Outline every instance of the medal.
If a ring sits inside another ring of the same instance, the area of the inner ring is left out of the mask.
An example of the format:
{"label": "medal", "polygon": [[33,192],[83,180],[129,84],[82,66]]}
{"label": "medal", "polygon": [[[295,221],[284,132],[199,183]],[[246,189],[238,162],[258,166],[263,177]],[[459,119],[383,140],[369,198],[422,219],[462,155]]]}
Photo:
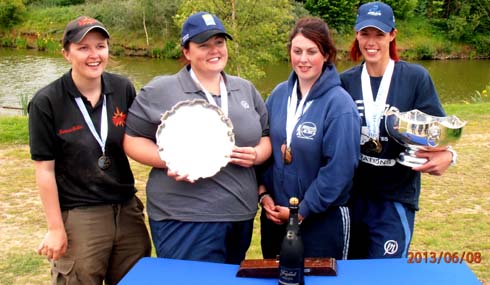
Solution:
{"label": "medal", "polygon": [[108,169],[111,165],[111,162],[109,157],[104,154],[98,159],[98,165],[100,169],[104,170]]}
{"label": "medal", "polygon": [[282,157],[284,164],[291,164],[292,162],[292,156],[291,147],[286,147],[285,143],[284,145],[283,143],[281,147]]}
{"label": "medal", "polygon": [[382,146],[379,140],[371,138],[366,142],[365,142],[362,148],[363,153],[371,155],[375,155],[380,154],[382,150]]}
{"label": "medal", "polygon": [[299,97],[298,90],[298,81],[296,80],[292,89],[291,94],[288,98],[287,106],[286,123],[286,142],[281,147],[281,151],[283,163],[287,165],[292,163],[292,154],[291,143],[294,131],[300,119],[303,115],[309,108],[314,100],[306,101],[308,97],[308,92]]}
{"label": "medal", "polygon": [[105,94],[102,94],[103,98],[103,102],[101,114],[100,136],[97,132],[94,125],[92,120],[87,110],[85,105],[80,97],[76,97],[75,100],[90,131],[98,143],[100,147],[103,155],[99,157],[97,161],[98,167],[103,170],[105,170],[109,168],[111,164],[110,158],[105,155],[105,147],[106,141],[108,134],[108,122],[107,115],[106,98]]}
{"label": "medal", "polygon": [[381,137],[380,130],[381,121],[387,104],[387,100],[395,64],[393,60],[390,59],[384,71],[376,96],[374,96],[371,84],[371,78],[367,70],[366,63],[363,64],[361,75],[361,82],[362,94],[364,105],[364,112],[367,130],[367,132],[369,139],[362,147],[363,153],[370,155],[379,155],[382,151],[382,146],[379,138]]}

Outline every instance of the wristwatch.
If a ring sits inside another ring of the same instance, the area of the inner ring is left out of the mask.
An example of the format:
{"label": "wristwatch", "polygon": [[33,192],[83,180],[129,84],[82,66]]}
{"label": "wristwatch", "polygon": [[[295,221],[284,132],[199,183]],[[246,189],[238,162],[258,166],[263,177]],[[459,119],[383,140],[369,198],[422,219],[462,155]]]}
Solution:
{"label": "wristwatch", "polygon": [[451,163],[450,165],[453,166],[456,164],[457,158],[457,152],[450,146],[449,145],[447,149],[450,153],[451,151],[452,156]]}
{"label": "wristwatch", "polygon": [[260,205],[262,201],[265,197],[266,196],[270,194],[267,192],[262,192],[262,193],[258,195],[258,201]]}

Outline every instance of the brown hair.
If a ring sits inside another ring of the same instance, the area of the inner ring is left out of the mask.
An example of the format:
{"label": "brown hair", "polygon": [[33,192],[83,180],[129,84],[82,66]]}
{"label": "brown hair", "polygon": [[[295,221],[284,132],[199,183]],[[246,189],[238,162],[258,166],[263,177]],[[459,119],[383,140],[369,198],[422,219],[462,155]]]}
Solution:
{"label": "brown hair", "polygon": [[[353,41],[349,54],[350,58],[353,61],[358,61],[361,59],[362,55],[357,38]],[[390,58],[395,61],[395,62],[400,60],[399,56],[397,52],[396,41],[396,39],[394,39],[390,42],[389,49]]]}
{"label": "brown hair", "polygon": [[328,57],[327,63],[335,63],[336,59],[336,55],[337,51],[334,44],[333,39],[329,30],[327,23],[321,19],[316,17],[303,17],[297,21],[295,26],[291,32],[289,38],[288,47],[289,55],[291,50],[291,43],[295,36],[299,34],[310,40],[315,43],[318,47],[320,51],[323,56]]}

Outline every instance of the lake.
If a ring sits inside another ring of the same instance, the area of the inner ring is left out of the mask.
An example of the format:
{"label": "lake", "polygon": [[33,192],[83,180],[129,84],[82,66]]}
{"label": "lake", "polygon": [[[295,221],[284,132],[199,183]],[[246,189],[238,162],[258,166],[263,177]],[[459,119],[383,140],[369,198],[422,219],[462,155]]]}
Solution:
{"label": "lake", "polygon": [[[61,54],[52,54],[29,50],[0,49],[0,107],[0,114],[21,114],[18,110],[13,109],[21,106],[20,97],[27,95],[29,98],[40,88],[61,76],[70,66],[63,58]],[[490,81],[490,60],[431,60],[417,62],[429,70],[443,103],[452,103],[471,102],[471,98],[477,89],[481,92]],[[158,75],[175,73],[182,67],[181,63],[174,60],[166,60],[137,57],[118,57],[113,59],[107,70],[122,74],[130,78],[138,89],[154,77]],[[263,96],[267,96],[278,83],[287,79],[291,69],[288,63],[282,63],[266,67],[266,77],[254,83]],[[339,62],[336,67],[340,72],[354,65],[352,62]]]}

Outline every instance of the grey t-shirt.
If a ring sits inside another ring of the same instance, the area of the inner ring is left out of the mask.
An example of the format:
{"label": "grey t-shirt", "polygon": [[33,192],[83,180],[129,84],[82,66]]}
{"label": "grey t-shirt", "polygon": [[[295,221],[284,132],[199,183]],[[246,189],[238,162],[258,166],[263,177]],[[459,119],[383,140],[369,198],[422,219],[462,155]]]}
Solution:
{"label": "grey t-shirt", "polygon": [[[257,210],[257,185],[254,167],[246,168],[230,163],[212,177],[204,179],[198,179],[195,183],[179,182],[167,176],[166,169],[152,168],[147,184],[147,208],[149,216],[152,220],[173,220],[193,222],[209,222],[242,221],[254,218]],[[155,78],[142,88],[129,111],[127,121],[126,131],[129,136],[144,137],[156,141],[155,136],[162,114],[180,101],[196,99],[206,99],[205,95],[195,84],[189,74],[188,67],[184,67],[176,74],[168,76],[160,76]],[[236,146],[256,146],[263,135],[268,135],[269,129],[266,109],[262,98],[251,82],[234,76],[230,76],[222,73],[228,92],[229,117],[233,124]],[[197,148],[200,142],[195,141]]]}

